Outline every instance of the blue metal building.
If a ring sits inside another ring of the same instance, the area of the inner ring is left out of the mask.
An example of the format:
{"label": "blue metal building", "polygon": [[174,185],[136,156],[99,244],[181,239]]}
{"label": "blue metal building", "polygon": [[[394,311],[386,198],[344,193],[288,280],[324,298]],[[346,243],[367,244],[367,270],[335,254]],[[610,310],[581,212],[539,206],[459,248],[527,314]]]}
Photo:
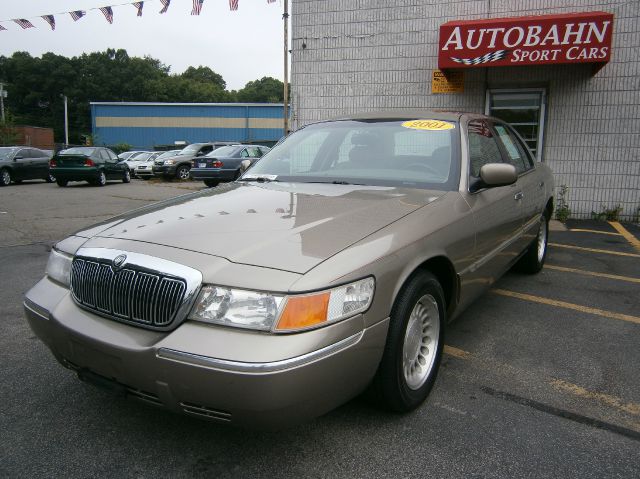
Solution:
{"label": "blue metal building", "polygon": [[283,105],[260,103],[249,104],[231,103],[156,103],[134,102],[91,102],[92,128],[95,145],[114,145],[120,143],[127,143],[135,149],[150,149],[162,145],[172,145],[178,142],[231,141],[257,143],[272,143],[283,137]]}

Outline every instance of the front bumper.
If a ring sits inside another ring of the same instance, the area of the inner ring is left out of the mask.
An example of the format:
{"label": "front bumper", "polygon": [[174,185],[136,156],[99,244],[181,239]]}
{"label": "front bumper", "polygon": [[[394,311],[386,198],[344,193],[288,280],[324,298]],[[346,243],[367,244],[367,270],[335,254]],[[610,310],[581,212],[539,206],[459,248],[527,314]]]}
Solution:
{"label": "front bumper", "polygon": [[152,173],[156,176],[175,176],[177,167],[177,165],[164,165],[158,166],[154,165],[152,168]]}
{"label": "front bumper", "polygon": [[190,177],[195,180],[206,180],[211,179],[226,182],[234,181],[238,172],[236,169],[231,170],[231,169],[228,170],[216,168],[199,168],[195,167],[190,170]]}
{"label": "front bumper", "polygon": [[388,324],[388,319],[366,329],[361,315],[319,330],[287,335],[275,335],[218,327],[187,321],[169,333],[145,330],[100,317],[77,307],[71,298],[68,290],[45,277],[26,294],[25,311],[31,328],[64,366],[79,372],[79,376],[99,378],[130,396],[179,412],[216,421],[254,428],[280,428],[319,416],[342,404],[364,390],[374,376],[383,351]]}

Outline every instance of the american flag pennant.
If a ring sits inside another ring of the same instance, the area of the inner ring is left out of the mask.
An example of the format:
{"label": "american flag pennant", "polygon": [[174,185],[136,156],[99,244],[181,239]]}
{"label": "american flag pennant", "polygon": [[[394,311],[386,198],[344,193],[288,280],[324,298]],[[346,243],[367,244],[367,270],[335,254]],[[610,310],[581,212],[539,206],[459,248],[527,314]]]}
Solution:
{"label": "american flag pennant", "polygon": [[106,7],[102,7],[99,9],[104,15],[107,21],[111,24],[113,23],[113,12],[112,7],[108,6]]}
{"label": "american flag pennant", "polygon": [[144,1],[139,1],[141,2],[134,2],[132,5],[138,10],[137,12],[137,16],[140,17],[142,16],[143,7],[144,5]]}
{"label": "american flag pennant", "polygon": [[31,22],[26,19],[14,19],[13,21],[18,24],[21,28],[26,29],[30,28],[34,28],[34,26]]}
{"label": "american flag pennant", "polygon": [[163,6],[163,7],[159,13],[164,13],[167,11],[170,4],[171,0],[160,0]]}
{"label": "american flag pennant", "polygon": [[238,10],[238,6],[239,0],[229,0],[229,6],[231,11],[236,11]]}
{"label": "american flag pennant", "polygon": [[55,30],[55,20],[53,15],[43,15],[42,17],[50,26],[52,30]]}
{"label": "american flag pennant", "polygon": [[77,10],[79,11],[75,11],[69,12],[74,21],[76,21],[85,16],[86,12],[81,10]]}
{"label": "american flag pennant", "polygon": [[193,6],[192,10],[191,15],[199,15],[201,11],[204,0],[193,0]]}
{"label": "american flag pennant", "polygon": [[4,26],[0,25],[0,31],[4,31],[2,30],[6,31],[7,30]]}

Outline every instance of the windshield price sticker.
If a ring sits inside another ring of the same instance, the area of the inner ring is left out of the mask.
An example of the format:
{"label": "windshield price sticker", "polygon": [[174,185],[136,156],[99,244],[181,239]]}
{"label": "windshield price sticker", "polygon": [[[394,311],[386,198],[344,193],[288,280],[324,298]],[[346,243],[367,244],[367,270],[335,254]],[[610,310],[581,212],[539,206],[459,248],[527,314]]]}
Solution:
{"label": "windshield price sticker", "polygon": [[455,125],[451,123],[445,121],[429,119],[420,120],[416,120],[408,121],[402,123],[402,127],[419,130],[434,131],[440,131],[454,129]]}

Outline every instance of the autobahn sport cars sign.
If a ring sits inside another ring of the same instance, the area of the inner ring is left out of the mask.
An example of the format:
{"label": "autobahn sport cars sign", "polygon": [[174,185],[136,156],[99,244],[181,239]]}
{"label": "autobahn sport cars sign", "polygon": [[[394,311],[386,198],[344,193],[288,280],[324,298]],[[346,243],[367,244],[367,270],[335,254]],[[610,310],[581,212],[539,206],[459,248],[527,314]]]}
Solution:
{"label": "autobahn sport cars sign", "polygon": [[438,68],[443,69],[503,66],[516,66],[571,63],[606,63],[610,60],[613,23],[613,14],[604,12],[590,12],[553,15],[448,22],[440,26]]}

